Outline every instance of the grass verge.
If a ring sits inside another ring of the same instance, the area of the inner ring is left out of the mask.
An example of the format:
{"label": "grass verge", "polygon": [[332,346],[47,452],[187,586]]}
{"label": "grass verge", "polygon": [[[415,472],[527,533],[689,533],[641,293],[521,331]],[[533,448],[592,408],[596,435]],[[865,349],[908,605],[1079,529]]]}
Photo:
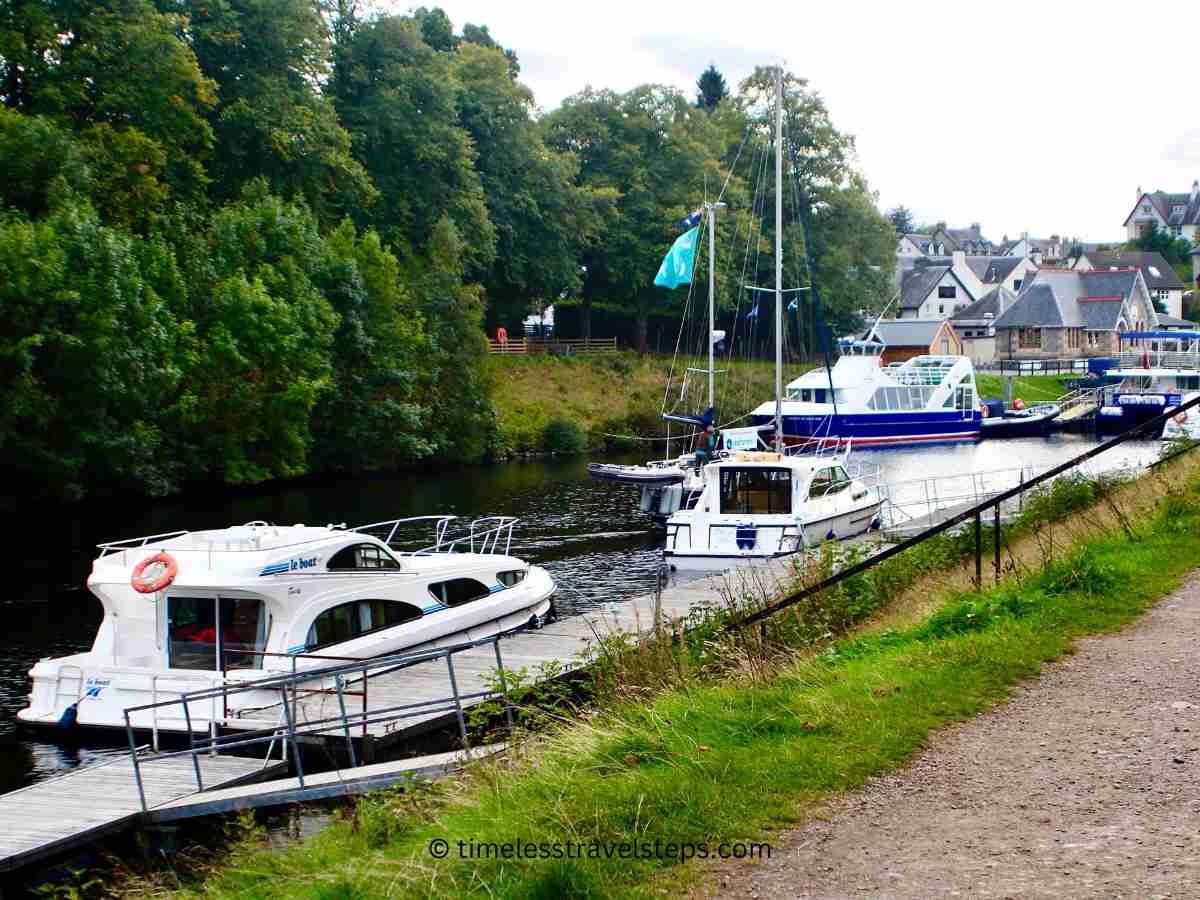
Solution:
{"label": "grass verge", "polygon": [[[1040,375],[1042,376],[1024,376],[1014,377],[1013,398],[1022,400],[1027,403],[1053,401],[1067,393],[1066,382],[1082,377],[1078,375],[1066,376]],[[1005,395],[1005,376],[976,372],[976,386],[981,397],[1002,399]]]}
{"label": "grass verge", "polygon": [[[548,355],[491,357],[495,404],[499,433],[499,455],[528,452],[563,452],[555,438],[569,428],[580,436],[582,446],[642,449],[640,442],[615,440],[610,435],[654,437],[664,433],[660,414],[671,369],[671,357],[625,353],[573,357]],[[718,396],[724,401],[719,413],[723,421],[739,416],[773,396],[773,363],[751,361],[722,363],[717,368],[729,370],[719,377]],[[707,386],[694,375],[689,385],[689,397],[703,397]],[[681,372],[677,370],[672,397],[677,397]],[[788,377],[794,377],[806,367],[797,367]]]}
{"label": "grass verge", "polygon": [[[347,898],[422,896],[555,897],[642,896],[688,888],[706,869],[674,858],[589,858],[593,848],[612,842],[708,845],[769,838],[772,831],[818,812],[824,800],[912,757],[934,729],[981,712],[1068,649],[1076,637],[1120,628],[1177,585],[1184,574],[1200,564],[1200,473],[1194,465],[1152,477],[1154,491],[1139,483],[1095,494],[1091,506],[1073,511],[1057,538],[1032,525],[1021,539],[1026,561],[1013,565],[1011,580],[983,593],[966,592],[949,579],[932,610],[908,623],[836,640],[818,640],[769,656],[753,649],[758,633],[723,642],[711,634],[704,664],[686,660],[687,646],[669,657],[692,671],[656,692],[636,679],[584,717],[521,744],[515,759],[475,767],[460,780],[419,790],[393,791],[360,800],[354,815],[297,847],[278,853],[240,844],[207,881],[177,885],[182,896]],[[458,841],[488,844],[548,848],[550,859],[461,858]],[[582,842],[584,859],[554,858],[556,842]],[[432,841],[449,841],[450,857],[440,861],[429,854]],[[143,893],[160,893],[164,881],[141,882]],[[909,591],[926,577],[914,572]]]}

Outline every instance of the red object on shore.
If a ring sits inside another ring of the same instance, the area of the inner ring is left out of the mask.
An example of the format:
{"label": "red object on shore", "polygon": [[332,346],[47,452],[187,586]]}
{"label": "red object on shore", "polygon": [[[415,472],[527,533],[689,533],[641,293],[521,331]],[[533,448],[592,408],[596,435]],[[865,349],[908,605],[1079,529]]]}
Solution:
{"label": "red object on shore", "polygon": [[[159,552],[143,560],[136,565],[131,576],[131,585],[138,593],[155,593],[170,585],[174,580],[178,572],[178,564],[174,557],[165,552]],[[161,569],[151,576],[146,576],[146,570],[156,565]]]}
{"label": "red object on shore", "polygon": [[507,330],[503,325],[497,328],[496,336],[498,343],[504,344],[507,342],[508,336]]}

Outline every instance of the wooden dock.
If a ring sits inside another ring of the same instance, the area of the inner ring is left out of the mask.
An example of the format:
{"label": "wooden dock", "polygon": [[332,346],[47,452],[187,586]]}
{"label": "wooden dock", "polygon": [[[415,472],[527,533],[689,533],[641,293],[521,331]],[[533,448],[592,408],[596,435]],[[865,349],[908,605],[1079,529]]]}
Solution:
{"label": "wooden dock", "polygon": [[[0,871],[8,871],[97,840],[128,827],[143,815],[131,759],[126,755],[109,762],[80,769],[0,796]],[[190,755],[158,760],[146,757],[140,768],[148,807],[155,808],[195,794],[195,775]],[[229,756],[200,758],[204,785],[214,788],[238,785],[279,774],[285,767],[283,763]]]}
{"label": "wooden dock", "polygon": [[[560,675],[576,670],[584,661],[589,647],[599,638],[621,632],[635,635],[654,629],[657,605],[663,626],[672,627],[697,609],[721,602],[723,592],[732,586],[724,575],[702,576],[665,588],[657,599],[653,594],[603,606],[583,614],[566,617],[539,629],[519,632],[499,641],[504,670],[534,676],[551,668]],[[437,659],[387,674],[369,678],[367,713],[404,704],[445,700],[453,695],[445,659]],[[441,711],[367,725],[365,738],[360,725],[352,725],[352,734],[365,760],[370,762],[377,752],[456,722],[456,713]],[[487,691],[495,686],[497,663],[491,643],[453,654],[454,671],[460,695]],[[338,699],[333,692],[314,692],[299,699],[296,725],[339,716]],[[228,720],[225,725],[232,730],[277,727],[280,717],[269,708],[253,718]],[[363,710],[357,698],[346,700],[350,715]],[[329,732],[327,741],[343,741],[341,728]],[[480,703],[486,698],[473,698],[463,703],[465,709]]]}
{"label": "wooden dock", "polygon": [[496,744],[465,751],[454,751],[321,773],[305,775],[303,786],[296,777],[264,781],[194,794],[154,807],[144,818],[148,823],[164,823],[192,817],[241,811],[246,809],[284,805],[366,793],[418,778],[434,778],[460,768],[464,763],[488,757],[503,751],[504,745]]}

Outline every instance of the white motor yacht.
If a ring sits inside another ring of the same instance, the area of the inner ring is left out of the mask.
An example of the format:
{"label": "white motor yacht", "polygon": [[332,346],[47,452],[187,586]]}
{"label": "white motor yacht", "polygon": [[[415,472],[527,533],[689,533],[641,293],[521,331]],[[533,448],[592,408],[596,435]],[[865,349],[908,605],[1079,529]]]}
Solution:
{"label": "white motor yacht", "polygon": [[668,519],[664,559],[673,569],[712,570],[767,563],[828,540],[839,540],[859,535],[879,525],[880,498],[877,492],[847,474],[843,459],[739,451],[704,467],[704,489],[693,508],[679,511]]}
{"label": "white motor yacht", "polygon": [[[355,527],[278,526],[260,522],[216,530],[173,533],[102,544],[86,586],[103,605],[104,615],[91,651],[40,661],[33,667],[29,705],[17,714],[20,721],[34,725],[123,726],[126,708],[171,699],[179,694],[352,659],[363,659],[414,649],[465,643],[538,623],[548,614],[555,585],[547,571],[509,555],[514,519],[500,517],[474,521],[458,538],[449,533],[453,516],[426,516]],[[398,553],[393,544],[405,528],[433,527],[432,543],[420,550]],[[184,722],[157,718],[156,728],[184,731]],[[251,691],[230,696],[246,703],[262,703]],[[193,717],[236,717],[234,708]]]}

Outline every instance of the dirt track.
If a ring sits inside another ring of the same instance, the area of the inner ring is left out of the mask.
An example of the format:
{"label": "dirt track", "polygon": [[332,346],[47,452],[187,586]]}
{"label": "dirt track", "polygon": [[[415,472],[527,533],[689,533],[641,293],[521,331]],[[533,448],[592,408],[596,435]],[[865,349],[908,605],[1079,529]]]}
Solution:
{"label": "dirt track", "polygon": [[929,748],[905,769],[879,779],[834,805],[828,817],[773,840],[773,859],[760,864],[733,866],[715,872],[712,887],[719,896],[749,897],[1012,898],[1045,897],[1200,897],[1200,576],[1196,576],[1122,633],[1080,641],[1077,653],[1050,667],[1002,708],[932,737]]}

